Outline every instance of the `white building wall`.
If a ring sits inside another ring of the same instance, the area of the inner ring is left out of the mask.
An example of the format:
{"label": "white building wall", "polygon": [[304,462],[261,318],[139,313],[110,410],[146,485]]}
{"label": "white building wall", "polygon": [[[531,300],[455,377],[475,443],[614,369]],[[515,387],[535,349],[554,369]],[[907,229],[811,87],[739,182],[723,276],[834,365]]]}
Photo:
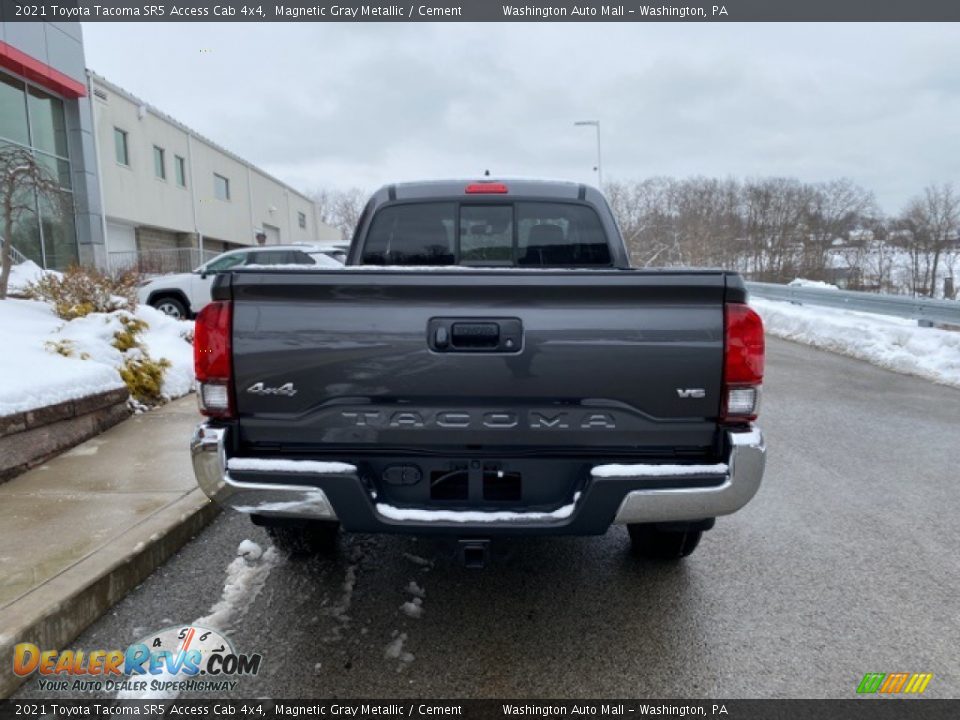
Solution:
{"label": "white building wall", "polygon": [[[277,228],[281,242],[323,242],[340,240],[335,228],[317,222],[315,208],[308,198],[185,127],[100,77],[91,75],[105,209],[109,222],[138,227],[147,227],[190,236],[197,232],[214,246],[217,241],[240,245],[254,245],[265,224]],[[129,166],[120,165],[116,160],[114,127],[128,132]],[[165,154],[166,180],[156,178],[153,151],[154,146],[163,147]],[[228,178],[230,194],[229,200],[216,198],[214,174]],[[186,188],[178,186],[176,179],[175,156],[182,156],[187,161]],[[306,217],[306,228],[300,228],[298,215],[301,211]],[[107,248],[111,252],[120,252],[122,248]]]}
{"label": "white building wall", "polygon": [[[168,229],[175,232],[190,233],[194,231],[190,187],[181,188],[176,185],[173,164],[173,155],[180,155],[186,158],[188,154],[187,134],[149,112],[140,112],[140,106],[94,81],[93,88],[106,94],[107,100],[95,93],[93,101],[100,159],[100,166],[106,212],[109,219],[122,221],[129,224],[150,226]],[[115,128],[127,132],[129,165],[125,166],[117,162],[115,144]],[[153,145],[165,148],[167,176],[165,181],[154,177]]]}

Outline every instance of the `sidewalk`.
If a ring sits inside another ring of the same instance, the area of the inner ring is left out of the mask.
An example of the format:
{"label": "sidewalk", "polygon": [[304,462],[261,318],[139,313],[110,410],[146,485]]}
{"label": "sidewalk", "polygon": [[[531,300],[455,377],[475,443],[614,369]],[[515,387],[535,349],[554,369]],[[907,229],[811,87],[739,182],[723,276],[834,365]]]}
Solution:
{"label": "sidewalk", "polygon": [[198,419],[195,396],[190,395],[158,409],[130,419],[37,468],[0,485],[0,698],[7,697],[19,683],[11,671],[13,646],[18,642],[31,641],[46,649],[64,649],[86,627],[140,582],[216,516],[216,510],[195,484],[188,449],[189,436]]}

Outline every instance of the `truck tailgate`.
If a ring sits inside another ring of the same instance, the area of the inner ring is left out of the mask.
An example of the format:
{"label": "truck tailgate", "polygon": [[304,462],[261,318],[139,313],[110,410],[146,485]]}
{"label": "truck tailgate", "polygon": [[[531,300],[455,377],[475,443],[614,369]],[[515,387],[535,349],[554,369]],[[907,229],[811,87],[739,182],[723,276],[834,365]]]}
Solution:
{"label": "truck tailgate", "polygon": [[722,381],[725,274],[719,271],[648,272],[625,270],[543,271],[396,271],[365,268],[326,272],[242,271],[229,275],[233,305],[233,358],[240,445],[308,453],[363,452],[546,451],[559,453],[603,449],[649,454],[706,453],[715,442]]}

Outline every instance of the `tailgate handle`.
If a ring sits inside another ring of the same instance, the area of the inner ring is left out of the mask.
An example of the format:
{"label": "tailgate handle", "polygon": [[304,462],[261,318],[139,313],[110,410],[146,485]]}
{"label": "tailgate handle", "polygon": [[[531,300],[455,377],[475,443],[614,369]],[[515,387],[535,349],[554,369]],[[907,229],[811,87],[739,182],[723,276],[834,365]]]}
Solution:
{"label": "tailgate handle", "polygon": [[456,348],[496,348],[499,344],[500,332],[499,324],[492,322],[474,322],[470,323],[456,322],[452,324],[451,335],[452,345]]}
{"label": "tailgate handle", "polygon": [[434,352],[489,352],[512,353],[521,352],[523,343],[523,331],[521,321],[517,318],[433,318],[428,322],[427,338],[428,344]]}

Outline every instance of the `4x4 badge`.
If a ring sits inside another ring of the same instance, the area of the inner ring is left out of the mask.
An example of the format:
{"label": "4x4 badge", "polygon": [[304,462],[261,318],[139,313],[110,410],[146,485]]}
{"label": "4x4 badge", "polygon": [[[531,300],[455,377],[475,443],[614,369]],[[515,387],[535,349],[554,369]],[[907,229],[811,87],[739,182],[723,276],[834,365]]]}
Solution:
{"label": "4x4 badge", "polygon": [[283,395],[292,397],[297,391],[291,381],[278,387],[266,387],[263,382],[258,382],[246,389],[246,392],[258,395]]}

